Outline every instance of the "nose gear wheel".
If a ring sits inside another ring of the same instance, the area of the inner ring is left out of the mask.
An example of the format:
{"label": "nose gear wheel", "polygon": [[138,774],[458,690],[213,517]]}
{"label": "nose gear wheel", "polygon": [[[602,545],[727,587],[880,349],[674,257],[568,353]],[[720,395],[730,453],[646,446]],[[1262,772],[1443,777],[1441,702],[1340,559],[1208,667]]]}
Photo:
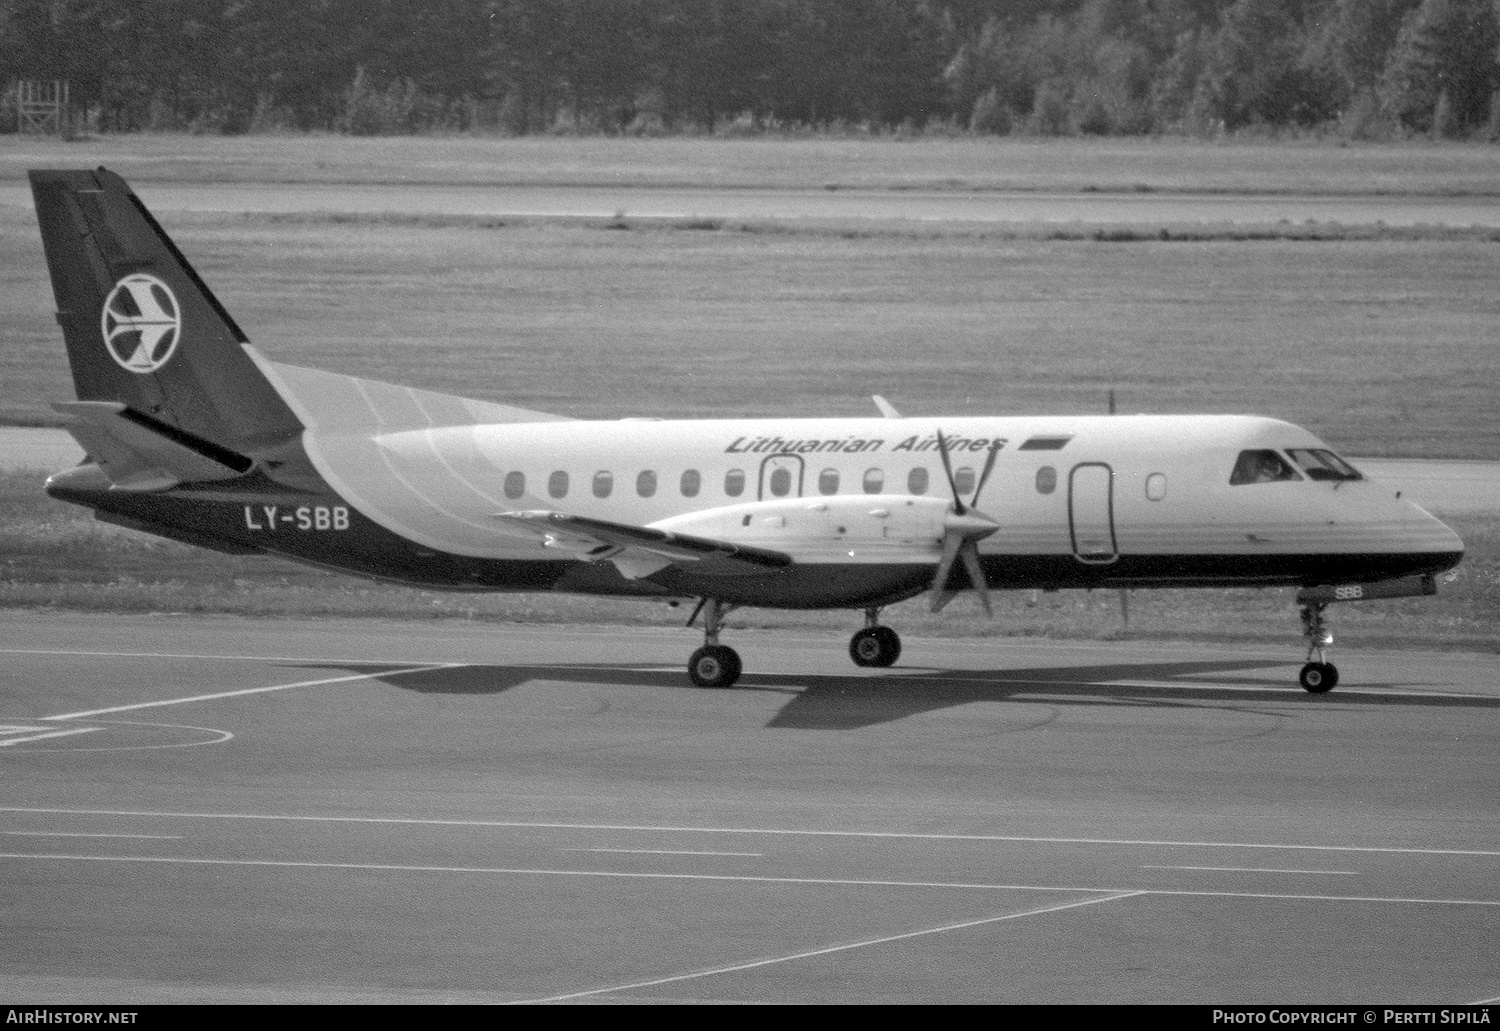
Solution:
{"label": "nose gear wheel", "polygon": [[1332,635],[1327,627],[1324,613],[1327,605],[1320,603],[1304,605],[1300,612],[1304,635],[1310,642],[1305,664],[1299,674],[1299,684],[1310,693],[1325,693],[1332,690],[1338,683],[1339,675],[1336,666],[1326,660],[1326,648],[1332,644]]}

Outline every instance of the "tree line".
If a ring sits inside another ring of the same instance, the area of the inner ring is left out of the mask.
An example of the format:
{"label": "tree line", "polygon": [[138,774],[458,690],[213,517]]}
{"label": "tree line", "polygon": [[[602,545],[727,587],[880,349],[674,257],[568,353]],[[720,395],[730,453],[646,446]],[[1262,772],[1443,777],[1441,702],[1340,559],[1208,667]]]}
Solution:
{"label": "tree line", "polygon": [[[1500,140],[1500,0],[0,0],[0,85],[37,78],[69,80],[75,121],[92,131],[174,130],[213,133],[328,131],[369,134],[458,131],[667,134],[781,130],[1073,134],[1207,133],[1335,127],[1346,136],[1377,138],[1417,133]],[[16,128],[14,99],[0,113],[0,130]]]}

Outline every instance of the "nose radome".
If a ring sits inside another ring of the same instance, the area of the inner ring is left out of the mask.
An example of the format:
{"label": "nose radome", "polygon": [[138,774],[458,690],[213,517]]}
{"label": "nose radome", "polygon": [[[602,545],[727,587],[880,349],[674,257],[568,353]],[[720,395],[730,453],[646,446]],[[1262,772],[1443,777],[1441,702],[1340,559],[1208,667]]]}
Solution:
{"label": "nose radome", "polygon": [[1465,543],[1453,529],[1416,503],[1405,499],[1397,499],[1414,531],[1414,536],[1419,535],[1424,549],[1436,552],[1454,552],[1461,556],[1465,549]]}

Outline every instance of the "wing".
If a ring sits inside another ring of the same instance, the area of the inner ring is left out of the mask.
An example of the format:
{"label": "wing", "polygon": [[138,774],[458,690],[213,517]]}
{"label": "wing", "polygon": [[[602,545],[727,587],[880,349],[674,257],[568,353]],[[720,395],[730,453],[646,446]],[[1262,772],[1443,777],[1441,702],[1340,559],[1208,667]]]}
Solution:
{"label": "wing", "polygon": [[639,579],[671,566],[689,566],[694,573],[711,576],[760,574],[792,567],[793,557],[783,552],[715,539],[549,511],[514,511],[495,515],[507,528],[541,537],[544,545],[588,561],[612,561],[626,578]]}

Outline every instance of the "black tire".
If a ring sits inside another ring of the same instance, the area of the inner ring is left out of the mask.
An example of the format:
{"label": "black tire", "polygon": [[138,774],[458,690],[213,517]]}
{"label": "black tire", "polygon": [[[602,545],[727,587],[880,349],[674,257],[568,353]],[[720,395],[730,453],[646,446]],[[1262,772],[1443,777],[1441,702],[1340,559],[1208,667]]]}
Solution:
{"label": "black tire", "polygon": [[723,688],[731,686],[737,681],[742,670],[742,663],[736,652],[727,646],[713,645],[697,649],[689,659],[688,670],[690,679],[695,686],[707,688]]}
{"label": "black tire", "polygon": [[879,626],[863,628],[852,636],[849,647],[850,655],[855,664],[862,667],[887,667],[892,665],[900,655],[901,647],[899,636],[890,627]]}
{"label": "black tire", "polygon": [[886,668],[892,665],[899,659],[901,652],[901,642],[898,633],[885,625],[875,628],[882,644],[882,652],[881,661],[876,664]]}
{"label": "black tire", "polygon": [[1329,663],[1308,662],[1302,669],[1299,675],[1299,684],[1310,693],[1325,693],[1332,690],[1338,683],[1338,672],[1336,667]]}
{"label": "black tire", "polygon": [[883,651],[876,628],[867,627],[855,632],[850,641],[849,650],[851,658],[857,666],[866,667],[876,666]]}
{"label": "black tire", "polygon": [[741,675],[743,667],[741,658],[735,650],[726,646],[721,646],[722,660],[728,668],[727,681],[723,686],[728,687],[737,683]]}

